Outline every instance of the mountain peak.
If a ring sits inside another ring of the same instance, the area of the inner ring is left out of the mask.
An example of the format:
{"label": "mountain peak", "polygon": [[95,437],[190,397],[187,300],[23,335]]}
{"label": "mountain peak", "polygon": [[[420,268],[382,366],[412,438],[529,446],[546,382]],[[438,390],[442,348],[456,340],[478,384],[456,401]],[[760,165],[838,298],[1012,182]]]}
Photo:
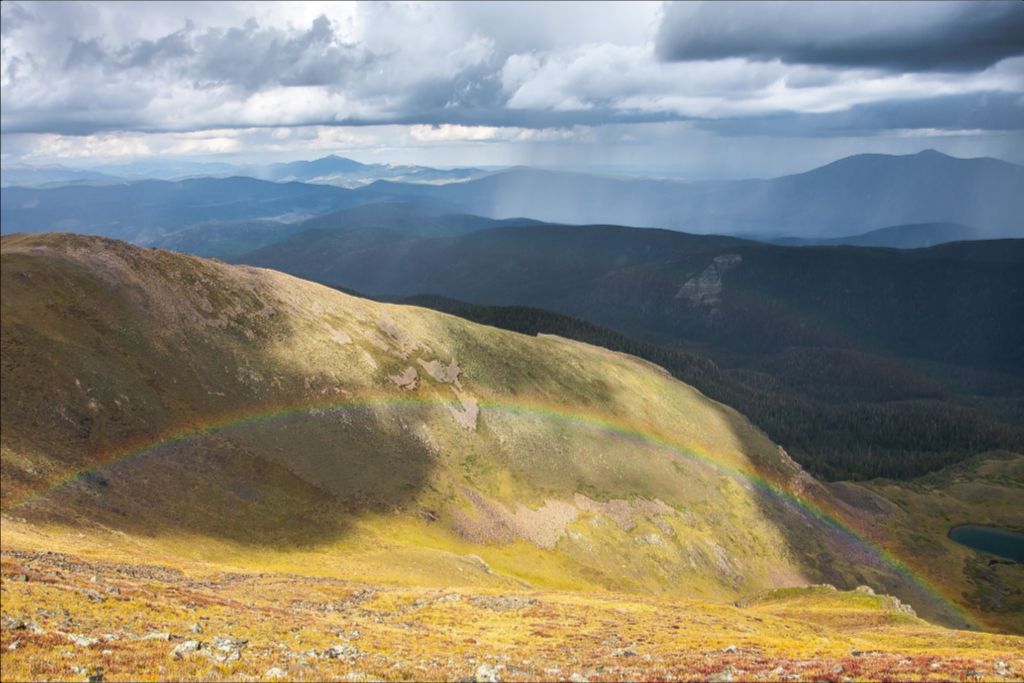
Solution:
{"label": "mountain peak", "polygon": [[926,158],[936,158],[951,159],[956,158],[932,148],[928,148],[910,156]]}

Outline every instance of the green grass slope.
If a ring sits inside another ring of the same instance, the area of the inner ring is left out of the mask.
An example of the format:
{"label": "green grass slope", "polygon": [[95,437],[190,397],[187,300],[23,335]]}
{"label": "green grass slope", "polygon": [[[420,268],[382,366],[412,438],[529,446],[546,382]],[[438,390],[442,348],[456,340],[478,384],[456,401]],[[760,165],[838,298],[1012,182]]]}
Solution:
{"label": "green grass slope", "polygon": [[856,516],[867,519],[888,537],[896,540],[895,551],[902,556],[929,558],[929,566],[946,568],[931,574],[934,582],[942,592],[953,597],[977,613],[983,614],[990,625],[1020,632],[1024,627],[1024,565],[967,548],[948,538],[950,528],[963,524],[977,524],[1024,531],[1024,511],[1020,502],[1024,484],[1024,453],[995,452],[982,455],[910,481],[900,482],[881,480],[859,484],[842,483],[830,485],[840,498],[852,505]]}
{"label": "green grass slope", "polygon": [[656,346],[682,347],[713,363],[727,379],[702,381],[697,374],[680,377],[705,393],[741,411],[814,474],[832,479],[917,476],[990,449],[1024,450],[1024,369],[1019,349],[1024,347],[1024,239],[961,243],[910,251],[848,247],[780,247],[729,238],[610,226],[506,226],[447,238],[357,240],[340,230],[328,235],[300,234],[242,257],[238,260],[376,296],[399,297],[428,293],[486,306],[529,306],[572,316]]}
{"label": "green grass slope", "polygon": [[728,601],[763,589],[828,581],[846,589],[864,582],[899,596],[928,617],[962,625],[966,618],[884,557],[857,517],[844,518],[838,500],[738,413],[707,398],[646,361],[563,338],[523,336],[424,309],[371,302],[273,271],[235,266],[99,238],[70,235],[15,235],[2,240],[2,421],[0,469],[4,543],[51,545],[77,532],[119,552],[169,553],[264,568],[280,566],[359,579],[424,584],[524,585],[542,588],[628,591]]}

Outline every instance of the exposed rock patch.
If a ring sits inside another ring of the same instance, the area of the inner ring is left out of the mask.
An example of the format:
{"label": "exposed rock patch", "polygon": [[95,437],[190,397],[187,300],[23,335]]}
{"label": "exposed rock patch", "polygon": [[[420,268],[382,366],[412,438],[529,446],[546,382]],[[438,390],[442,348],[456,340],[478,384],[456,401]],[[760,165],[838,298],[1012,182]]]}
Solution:
{"label": "exposed rock patch", "polygon": [[480,410],[477,400],[467,393],[458,388],[454,388],[455,393],[460,403],[461,408],[449,405],[448,408],[459,425],[468,430],[475,430]]}
{"label": "exposed rock patch", "polygon": [[388,340],[392,346],[396,347],[399,355],[404,359],[409,357],[409,355],[417,351],[423,351],[430,352],[429,348],[414,337],[392,319],[390,318],[383,318],[378,323],[378,329],[386,335],[386,344]]}
{"label": "exposed rock patch", "polygon": [[442,383],[459,385],[459,376],[462,369],[454,358],[447,366],[436,360],[424,361],[423,359],[419,359],[420,364],[433,379]]}
{"label": "exposed rock patch", "polygon": [[583,511],[608,517],[623,531],[632,531],[638,524],[637,518],[650,520],[664,535],[675,536],[675,531],[665,518],[677,516],[677,511],[660,500],[649,500],[638,498],[629,501],[622,499],[613,499],[603,502],[594,500],[582,494],[577,493],[574,497],[575,506]]}
{"label": "exposed rock patch", "polygon": [[388,379],[401,388],[410,391],[417,389],[420,383],[418,371],[413,366],[409,366],[403,371],[396,375],[389,375]]}
{"label": "exposed rock patch", "polygon": [[435,359],[427,361],[423,359],[418,359],[419,363],[430,377],[434,380],[451,386],[459,402],[459,406],[449,405],[448,408],[459,425],[467,430],[475,430],[480,410],[477,399],[464,390],[459,379],[462,370],[457,360],[453,359],[446,365]]}
{"label": "exposed rock patch", "polygon": [[517,503],[514,513],[499,502],[490,500],[481,494],[465,487],[463,492],[473,504],[475,515],[456,514],[455,529],[466,538],[475,542],[510,542],[518,538],[524,539],[542,548],[552,549],[565,534],[567,527],[578,517],[578,511],[575,506],[564,501],[548,500],[537,511]]}
{"label": "exposed rock patch", "polygon": [[343,331],[338,330],[328,326],[328,331],[331,338],[340,345],[347,345],[352,344],[353,341],[350,335]]}
{"label": "exposed rock patch", "polygon": [[743,261],[739,254],[726,254],[715,257],[712,261],[698,276],[691,278],[684,283],[676,294],[676,298],[688,300],[692,305],[713,307],[720,303],[720,297],[722,289],[722,276]]}

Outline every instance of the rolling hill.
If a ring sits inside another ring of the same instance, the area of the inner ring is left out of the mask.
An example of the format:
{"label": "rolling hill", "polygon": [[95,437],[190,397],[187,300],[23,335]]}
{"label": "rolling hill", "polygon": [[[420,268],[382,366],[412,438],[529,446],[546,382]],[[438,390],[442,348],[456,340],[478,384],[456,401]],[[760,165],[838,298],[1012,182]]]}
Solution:
{"label": "rolling hill", "polygon": [[[829,561],[804,568],[806,552],[789,551],[784,535],[803,516],[777,487],[814,485],[779,449],[742,418],[644,361],[562,339],[526,337],[420,309],[377,304],[270,271],[236,267],[85,236],[5,237],[3,245],[3,507],[29,519],[67,524],[93,523],[130,533],[170,538],[182,534],[278,548],[307,547],[347,540],[361,524],[371,538],[391,528],[397,572],[403,553],[424,572],[450,572],[470,549],[513,577],[568,585],[726,596],[772,586],[781,577],[844,581]],[[831,544],[825,527],[808,537],[818,548]],[[690,580],[673,588],[668,576],[689,567]],[[622,523],[586,522],[610,514]],[[684,532],[687,519],[705,530]],[[637,550],[637,534],[651,537]]]}
{"label": "rolling hill", "polygon": [[827,478],[917,475],[990,448],[1021,449],[1024,416],[1019,347],[1024,346],[1022,269],[1024,241],[979,241],[908,251],[839,247],[780,247],[731,238],[605,226],[511,225],[447,237],[386,237],[354,240],[346,229],[310,231],[236,258],[378,297],[405,297],[427,292],[479,305],[526,306],[553,311],[613,329],[645,344],[672,349],[684,380],[747,414],[807,467]]}
{"label": "rolling hill", "polygon": [[[1012,524],[1021,456],[990,454],[976,465],[912,488],[893,482],[825,486],[811,477],[740,414],[708,398],[647,361],[560,337],[517,334],[416,307],[376,303],[278,273],[85,236],[48,234],[2,238],[0,430],[4,675],[66,676],[66,660],[51,657],[55,645],[71,642],[75,666],[90,674],[151,669],[173,678],[236,678],[276,666],[317,676],[346,674],[450,677],[459,670],[483,678],[497,663],[511,680],[551,676],[555,664],[591,676],[652,676],[655,664],[679,672],[834,672],[837,667],[873,677],[896,666],[935,677],[966,675],[963,663],[1009,674],[1020,638],[948,631],[913,614],[949,625],[1019,630],[1019,565],[993,569],[967,561],[975,554],[944,537],[941,522],[922,534],[920,519]],[[504,633],[525,624],[511,660]],[[984,495],[943,497],[957,485]],[[675,615],[656,627],[648,622],[655,615]],[[1000,610],[991,607],[992,590],[1003,596]],[[971,593],[980,580],[990,592]]]}
{"label": "rolling hill", "polygon": [[[375,538],[373,519],[389,519],[398,558],[425,562],[422,571],[445,571],[472,547],[492,566],[526,581],[726,597],[801,580],[855,585],[867,581],[900,591],[900,578],[863,557],[864,568],[849,566],[834,532],[800,510],[803,505],[832,506],[831,496],[740,415],[704,396],[645,361],[561,338],[522,336],[421,309],[373,303],[273,272],[236,267],[94,238],[44,235],[3,238],[3,508],[35,520],[66,524],[90,523],[159,538],[185,535],[282,548],[327,545],[361,532]],[[622,524],[586,521],[610,515]],[[667,580],[680,572],[688,577],[684,584]],[[417,537],[404,551],[402,538]]]}

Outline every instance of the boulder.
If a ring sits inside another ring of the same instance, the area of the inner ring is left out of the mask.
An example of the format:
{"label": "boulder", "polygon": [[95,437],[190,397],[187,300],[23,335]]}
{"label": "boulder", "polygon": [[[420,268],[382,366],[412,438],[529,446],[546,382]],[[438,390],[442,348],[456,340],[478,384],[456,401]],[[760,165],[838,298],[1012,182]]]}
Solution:
{"label": "boulder", "polygon": [[474,680],[478,683],[498,683],[499,679],[495,668],[486,664],[481,664],[475,669]]}

